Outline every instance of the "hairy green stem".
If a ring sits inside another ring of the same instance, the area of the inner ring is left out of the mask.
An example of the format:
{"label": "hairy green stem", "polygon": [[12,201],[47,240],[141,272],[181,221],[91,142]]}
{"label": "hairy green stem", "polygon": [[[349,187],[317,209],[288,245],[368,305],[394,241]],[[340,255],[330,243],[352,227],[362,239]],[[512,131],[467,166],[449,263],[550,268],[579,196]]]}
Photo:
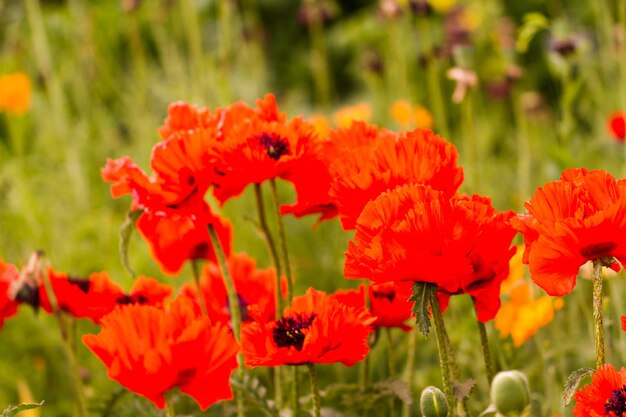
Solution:
{"label": "hairy green stem", "polygon": [[201,310],[204,315],[208,317],[208,313],[206,301],[205,296],[202,289],[200,281],[200,277],[199,260],[193,259],[191,263],[194,282],[198,291],[201,306]]}
{"label": "hairy green stem", "polygon": [[595,260],[593,264],[593,273],[592,278],[593,292],[593,314],[594,330],[596,354],[596,367],[598,368],[605,364],[605,352],[604,335],[602,315],[602,268],[603,264],[602,260]]}
{"label": "hairy green stem", "polygon": [[[413,399],[414,379],[414,374],[413,374],[415,366],[417,340],[419,333],[417,328],[414,328],[407,339],[407,355],[406,366],[404,374],[404,379],[407,386],[407,390]],[[402,409],[402,417],[410,417],[412,408],[410,403],[403,402]]]}
{"label": "hairy green stem", "polygon": [[[392,338],[391,329],[389,328],[385,328],[385,331],[388,344],[388,352],[387,357],[388,361],[389,375],[390,378],[395,378],[396,374],[395,367],[395,362],[394,347]],[[396,417],[395,400],[393,396],[389,399],[390,413],[390,417]]]}
{"label": "hairy green stem", "polygon": [[321,403],[319,383],[314,363],[308,363],[307,366],[309,371],[311,387],[312,396],[313,412],[313,417],[321,417]]}
{"label": "hairy green stem", "polygon": [[270,187],[278,224],[279,237],[283,260],[282,261],[285,269],[285,273],[287,280],[287,300],[289,301],[293,295],[293,278],[290,264],[287,244],[284,225],[280,211],[280,204],[276,185],[276,181],[273,177],[270,181]]}
{"label": "hairy green stem", "polygon": [[477,324],[480,337],[481,344],[481,348],[483,355],[484,363],[485,361],[486,374],[488,381],[488,386],[490,386],[492,381],[494,377],[494,371],[492,358],[490,350],[488,336],[485,324],[479,320],[477,320]]}
{"label": "hairy green stem", "polygon": [[292,366],[292,374],[293,380],[291,388],[292,388],[291,395],[293,416],[296,417],[300,414],[299,393],[298,366]]}
{"label": "hairy green stem", "polygon": [[449,403],[452,417],[456,415],[456,400],[454,396],[451,381],[449,357],[448,353],[449,353],[444,334],[445,330],[445,326],[442,313],[440,307],[436,294],[436,291],[432,291],[430,297],[430,304],[438,346],[439,358],[444,393]]}

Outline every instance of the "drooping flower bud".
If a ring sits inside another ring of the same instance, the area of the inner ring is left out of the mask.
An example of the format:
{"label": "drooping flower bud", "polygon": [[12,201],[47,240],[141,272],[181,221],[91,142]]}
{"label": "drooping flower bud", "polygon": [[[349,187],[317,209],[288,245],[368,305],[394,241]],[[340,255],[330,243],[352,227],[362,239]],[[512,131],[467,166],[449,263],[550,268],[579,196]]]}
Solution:
{"label": "drooping flower bud", "polygon": [[427,386],[422,392],[420,398],[420,409],[423,417],[447,417],[449,408],[447,400],[443,392],[438,388],[434,386]]}
{"label": "drooping flower bud", "polygon": [[530,400],[530,394],[527,377],[522,372],[515,370],[499,372],[493,379],[491,387],[491,401],[499,413],[507,417],[519,416],[529,404]]}

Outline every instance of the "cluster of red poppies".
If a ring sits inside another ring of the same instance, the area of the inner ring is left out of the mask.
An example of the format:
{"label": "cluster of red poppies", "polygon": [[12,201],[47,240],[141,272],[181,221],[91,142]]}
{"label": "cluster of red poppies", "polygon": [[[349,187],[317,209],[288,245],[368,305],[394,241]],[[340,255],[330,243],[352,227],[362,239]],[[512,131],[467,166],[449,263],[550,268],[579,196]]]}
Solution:
{"label": "cluster of red poppies", "polygon": [[[89,318],[102,326],[100,334],[84,336],[83,342],[106,364],[109,376],[163,408],[165,391],[177,387],[194,398],[203,409],[216,401],[233,397],[228,378],[236,367],[239,351],[249,367],[341,362],[350,367],[369,353],[368,336],[375,327],[398,327],[409,331],[412,282],[434,284],[443,310],[453,294],[469,294],[473,300],[479,321],[493,320],[500,307],[500,287],[509,270],[509,261],[515,252],[511,242],[519,230],[526,241],[525,263],[529,263],[532,279],[551,295],[564,295],[573,289],[579,266],[590,259],[616,268],[626,257],[626,184],[601,171],[567,169],[560,180],[541,187],[527,204],[528,214],[495,211],[488,197],[458,195],[464,175],[454,146],[428,129],[394,132],[358,121],[320,137],[312,124],[300,117],[289,118],[278,110],[274,96],[268,95],[253,107],[241,102],[212,111],[180,102],[171,105],[149,162],[153,172],[148,175],[127,157],[108,161],[102,173],[114,197],[132,195],[131,209],[141,212],[136,225],[165,274],[177,274],[186,261],[207,260],[197,284],[185,284],[174,301],[166,302],[174,290],[149,278],[141,277],[127,294],[103,272],[82,280],[49,270],[39,275],[0,263],[0,321],[16,312],[18,303],[27,301],[48,311],[62,310],[78,318]],[[347,249],[344,273],[348,279],[368,278],[375,284],[330,295],[312,288],[295,298],[287,289],[293,277],[273,269],[260,270],[248,255],[231,252],[232,225],[212,210],[206,198],[209,192],[221,204],[241,194],[248,185],[256,187],[278,178],[293,184],[298,201],[280,207],[280,214],[319,214],[321,220],[338,217],[344,230],[357,231]],[[233,306],[223,268],[231,275],[238,305]],[[233,309],[239,310],[241,333],[231,331]],[[225,265],[217,265],[222,250],[226,256]],[[282,303],[291,304],[279,314]]]}

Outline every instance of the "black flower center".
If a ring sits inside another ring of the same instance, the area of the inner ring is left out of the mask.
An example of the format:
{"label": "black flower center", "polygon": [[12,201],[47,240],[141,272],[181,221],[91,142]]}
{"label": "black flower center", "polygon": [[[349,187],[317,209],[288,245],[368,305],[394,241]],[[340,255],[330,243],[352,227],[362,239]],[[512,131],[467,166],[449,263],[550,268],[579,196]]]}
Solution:
{"label": "black flower center", "polygon": [[396,294],[394,289],[393,288],[391,289],[385,289],[387,290],[378,289],[373,291],[373,296],[376,298],[386,298],[389,302],[393,302],[395,298]]}
{"label": "black flower center", "polygon": [[310,326],[315,317],[315,314],[296,314],[298,315],[281,318],[277,321],[276,325],[272,331],[273,338],[278,347],[294,347],[300,351],[303,347],[305,336],[302,330]]}
{"label": "black flower center", "polygon": [[580,249],[580,254],[585,258],[591,260],[596,260],[605,257],[612,257],[611,253],[617,246],[616,242],[612,242],[602,242],[589,245]]}
{"label": "black flower center", "polygon": [[268,156],[274,160],[278,160],[282,155],[290,154],[290,148],[288,140],[276,134],[264,133],[257,137],[260,144],[265,150]]}
{"label": "black flower center", "polygon": [[72,277],[68,277],[68,279],[69,283],[79,288],[82,292],[86,294],[89,292],[91,285],[91,281],[88,279]]}
{"label": "black flower center", "polygon": [[140,294],[133,294],[129,295],[125,294],[117,298],[116,303],[119,305],[138,304],[140,305],[145,304],[149,301],[148,300],[144,295]]}
{"label": "black flower center", "polygon": [[604,405],[605,409],[605,413],[608,417],[612,411],[616,417],[622,417],[625,412],[626,414],[626,384],[620,388],[613,390],[610,397]]}

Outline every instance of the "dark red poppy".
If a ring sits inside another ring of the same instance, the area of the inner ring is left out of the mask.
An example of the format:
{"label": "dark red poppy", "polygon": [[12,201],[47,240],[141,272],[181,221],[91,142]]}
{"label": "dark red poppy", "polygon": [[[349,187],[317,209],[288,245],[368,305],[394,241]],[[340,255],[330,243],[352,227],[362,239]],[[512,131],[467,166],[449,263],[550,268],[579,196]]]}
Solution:
{"label": "dark red poppy", "polygon": [[368,338],[374,318],[363,308],[351,307],[342,303],[323,292],[310,288],[304,296],[294,297],[290,307],[285,308],[282,319],[264,322],[256,320],[242,329],[242,345],[246,365],[251,367],[260,366],[297,365],[311,363],[330,363],[341,362],[348,367],[365,358],[369,351]]}
{"label": "dark red poppy", "polygon": [[428,185],[435,189],[444,191],[447,196],[451,196],[457,191],[463,180],[463,169],[457,165],[458,153],[453,145],[427,129],[416,129],[411,131],[396,134],[386,131],[380,131],[377,140],[370,146],[359,147],[352,151],[345,152],[329,167],[332,179],[330,190],[331,199],[337,207],[342,226],[345,230],[353,229],[359,216],[366,204],[388,189],[392,189],[399,185],[416,183]]}
{"label": "dark red poppy", "polygon": [[608,129],[613,138],[620,142],[624,142],[626,135],[626,117],[622,111],[618,111],[611,114],[608,119]]}
{"label": "dark red poppy", "polygon": [[3,327],[5,319],[9,318],[17,313],[19,303],[11,297],[10,292],[13,283],[17,281],[19,277],[19,270],[14,265],[6,263],[0,258],[0,329]]}
{"label": "dark red poppy", "polygon": [[622,417],[626,412],[626,369],[621,368],[619,372],[610,364],[605,364],[597,369],[592,378],[592,382],[576,392],[574,398],[576,402],[573,412],[574,417]]}
{"label": "dark red poppy", "polygon": [[500,305],[499,293],[501,283],[508,274],[508,264],[516,249],[510,245],[516,231],[508,223],[514,212],[498,213],[492,206],[488,198],[478,196],[449,198],[446,193],[421,185],[404,185],[384,193],[367,205],[357,220],[355,238],[349,243],[344,270],[346,278],[367,278],[377,283],[394,281],[425,282],[437,285],[442,309],[446,307],[450,294],[468,294],[472,296],[479,320],[488,321],[494,317]]}
{"label": "dark red poppy", "polygon": [[[255,260],[245,253],[232,254],[227,260],[227,265],[235,287],[240,305],[242,321],[246,323],[251,321],[250,309],[263,321],[273,320],[276,316],[276,273],[273,268],[265,269],[257,269]],[[230,323],[230,312],[227,292],[222,273],[218,265],[213,262],[209,262],[204,267],[200,279],[200,283],[208,314],[212,320],[226,323]],[[199,303],[199,298],[197,288],[194,284],[188,283],[181,288],[181,295],[188,297]]]}
{"label": "dark red poppy", "polygon": [[512,225],[524,235],[525,247],[523,262],[529,264],[532,279],[551,296],[562,296],[567,294],[574,288],[580,266],[589,261],[601,260],[609,265],[615,258],[618,262],[612,263],[611,268],[619,270],[619,263],[626,262],[626,182],[616,179],[605,171],[580,169],[576,168],[564,171],[559,181],[550,182],[537,190],[531,199],[525,205],[529,213],[519,215],[512,219]]}
{"label": "dark red poppy", "polygon": [[83,343],[107,366],[107,375],[132,391],[148,399],[161,409],[165,407],[165,394],[170,390],[176,388],[192,397],[203,410],[217,401],[234,398],[229,382],[230,377],[237,364],[236,356],[240,349],[231,331],[222,323],[211,323],[188,298],[179,297],[166,309],[143,305],[134,305],[118,307],[102,320],[102,328],[99,335],[83,335]]}

